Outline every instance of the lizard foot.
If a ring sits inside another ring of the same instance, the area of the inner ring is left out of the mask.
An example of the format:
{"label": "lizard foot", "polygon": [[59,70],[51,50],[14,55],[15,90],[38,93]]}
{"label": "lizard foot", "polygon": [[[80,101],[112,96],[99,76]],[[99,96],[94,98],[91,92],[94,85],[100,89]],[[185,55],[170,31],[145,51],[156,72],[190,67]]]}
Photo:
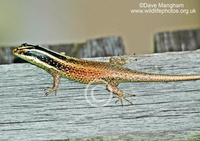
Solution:
{"label": "lizard foot", "polygon": [[124,95],[136,96],[134,94],[122,93],[124,94],[119,94],[115,96],[113,96],[114,98],[117,97],[119,99],[115,101],[117,102],[114,103],[116,103],[120,100],[123,107],[123,103],[122,99],[126,100],[128,102],[132,105],[134,104],[126,98],[125,99]]}
{"label": "lizard foot", "polygon": [[49,91],[44,94],[47,96],[54,91],[55,91],[55,96],[57,92],[57,88],[51,87],[50,86],[44,89],[46,91]]}
{"label": "lizard foot", "polygon": [[[120,58],[112,57],[110,58],[110,63],[112,63],[112,64],[117,64],[117,65],[125,65],[125,64],[129,64],[130,62],[134,61],[134,60],[137,61],[137,59],[132,59],[132,60],[127,61],[130,57],[134,55],[123,55],[123,56],[119,55]],[[134,54],[135,55],[135,54]]]}
{"label": "lizard foot", "polygon": [[126,100],[128,102],[133,105],[132,102],[131,102],[127,99],[124,97],[124,95],[135,96],[134,94],[125,93],[121,90],[118,88],[117,89],[118,82],[115,80],[109,83],[108,84],[106,87],[108,91],[112,92],[113,93],[117,95],[113,97],[117,97],[119,99],[114,103],[116,103],[120,100],[123,107],[123,103],[122,99]]}

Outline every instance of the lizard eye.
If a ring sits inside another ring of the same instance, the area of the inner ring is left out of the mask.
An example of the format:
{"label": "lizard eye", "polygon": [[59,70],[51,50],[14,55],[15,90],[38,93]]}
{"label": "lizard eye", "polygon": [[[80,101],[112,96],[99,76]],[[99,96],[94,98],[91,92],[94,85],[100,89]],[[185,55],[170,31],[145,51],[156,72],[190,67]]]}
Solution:
{"label": "lizard eye", "polygon": [[38,45],[37,46],[25,43],[21,44],[21,46],[17,49],[35,49]]}
{"label": "lizard eye", "polygon": [[29,45],[27,43],[23,43],[21,46],[21,47],[25,47]]}

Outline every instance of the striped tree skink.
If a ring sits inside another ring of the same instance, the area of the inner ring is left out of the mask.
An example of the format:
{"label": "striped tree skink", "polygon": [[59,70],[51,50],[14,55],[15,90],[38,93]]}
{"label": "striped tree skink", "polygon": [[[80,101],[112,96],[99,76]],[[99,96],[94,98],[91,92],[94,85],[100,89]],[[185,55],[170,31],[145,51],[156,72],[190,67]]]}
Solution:
{"label": "striped tree skink", "polygon": [[125,93],[117,87],[119,83],[124,82],[156,82],[161,81],[165,82],[170,81],[174,81],[195,80],[200,79],[200,75],[175,75],[153,74],[140,72],[121,66],[126,63],[127,58],[116,59],[111,57],[110,59],[110,63],[106,62],[89,61],[67,56],[63,54],[55,52],[46,48],[36,45],[32,45],[25,43],[19,47],[13,50],[13,53],[17,56],[45,70],[49,73],[54,77],[54,82],[52,87],[48,88],[50,90],[45,94],[48,95],[54,91],[56,93],[59,83],[61,77],[62,77],[82,83],[95,83],[93,84],[107,83],[106,89],[111,92],[116,94],[117,99],[116,103],[120,100],[123,106],[122,99],[124,99],[132,104],[129,100],[124,97],[124,95],[136,96],[133,94]]}

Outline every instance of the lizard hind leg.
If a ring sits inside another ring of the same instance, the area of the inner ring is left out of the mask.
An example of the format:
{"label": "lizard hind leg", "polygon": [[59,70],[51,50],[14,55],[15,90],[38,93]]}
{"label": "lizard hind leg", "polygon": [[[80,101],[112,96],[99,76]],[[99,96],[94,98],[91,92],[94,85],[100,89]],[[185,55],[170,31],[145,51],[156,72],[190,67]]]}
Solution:
{"label": "lizard hind leg", "polygon": [[126,100],[128,102],[133,105],[134,104],[123,96],[126,95],[134,96],[136,95],[132,94],[125,93],[121,90],[118,88],[117,89],[117,85],[108,84],[106,88],[107,88],[107,90],[115,94],[117,94],[117,95],[113,97],[117,97],[119,99],[114,103],[116,103],[120,100],[123,107],[123,103],[122,99]]}
{"label": "lizard hind leg", "polygon": [[110,57],[110,62],[111,64],[122,65],[128,64],[135,60],[136,62],[137,60],[138,59],[134,59],[127,61],[129,58],[133,56],[134,55],[122,55],[124,56],[119,55],[120,58],[114,57]]}

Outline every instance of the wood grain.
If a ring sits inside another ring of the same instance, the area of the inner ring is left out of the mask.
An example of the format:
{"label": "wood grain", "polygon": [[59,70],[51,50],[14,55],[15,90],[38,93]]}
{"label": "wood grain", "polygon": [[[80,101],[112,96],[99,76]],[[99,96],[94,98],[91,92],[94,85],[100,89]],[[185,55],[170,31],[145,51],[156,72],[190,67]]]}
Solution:
{"label": "wood grain", "polygon": [[[114,140],[153,140],[187,139],[192,135],[200,134],[200,80],[192,81],[168,82],[149,82],[127,83],[120,83],[119,87],[125,92],[136,94],[136,97],[126,97],[134,103],[134,106],[124,101],[125,106],[121,107],[120,103],[114,104],[116,99],[110,98],[113,95],[106,90],[106,85],[92,85],[82,84],[65,79],[61,79],[60,85],[56,97],[53,93],[46,97],[43,89],[52,85],[53,79],[50,75],[43,70],[30,64],[26,63],[22,64],[0,65],[0,139],[5,140],[49,140],[96,137],[91,139]],[[145,72],[161,74],[200,74],[200,51],[192,51],[194,52],[169,53],[146,55],[141,55],[133,56],[138,59],[125,66],[132,69]],[[89,60],[108,61],[108,58],[93,58]],[[90,90],[94,90],[93,98]],[[106,102],[106,106],[102,107]]]}
{"label": "wood grain", "polygon": [[170,32],[164,32],[156,33],[154,36],[154,46],[155,52],[159,53],[164,52],[181,51],[188,51],[193,50],[200,49],[200,30],[198,27],[197,29],[183,30],[174,31]]}

